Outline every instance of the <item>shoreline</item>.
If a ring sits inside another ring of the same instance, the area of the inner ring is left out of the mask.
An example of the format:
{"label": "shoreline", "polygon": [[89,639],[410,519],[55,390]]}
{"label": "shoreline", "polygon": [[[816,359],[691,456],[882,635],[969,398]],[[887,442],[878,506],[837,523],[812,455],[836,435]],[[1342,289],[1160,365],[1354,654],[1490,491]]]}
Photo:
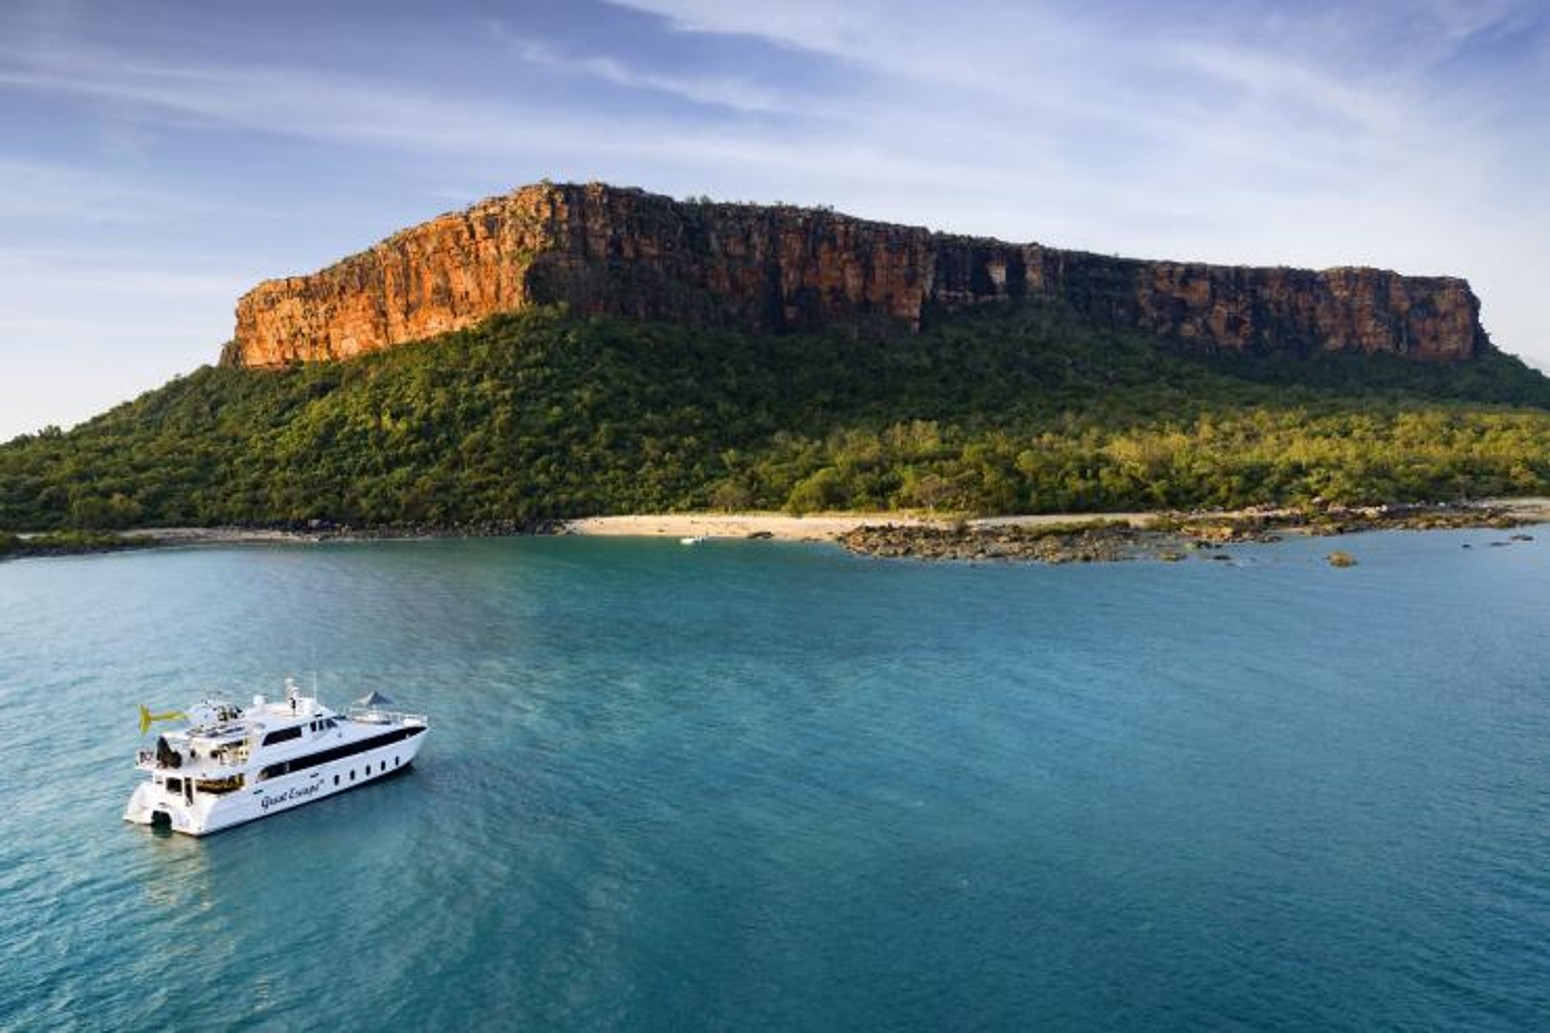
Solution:
{"label": "shoreline", "polygon": [[888,524],[907,527],[948,526],[952,521],[903,513],[831,513],[797,517],[783,513],[733,513],[653,514],[593,517],[561,522],[558,534],[603,537],[655,537],[717,539],[765,538],[784,541],[833,541],[861,527]]}
{"label": "shoreline", "polygon": [[[710,539],[766,538],[785,541],[838,541],[863,529],[885,527],[925,531],[1020,529],[1047,531],[1123,525],[1140,532],[1176,533],[1181,526],[1254,523],[1286,533],[1319,533],[1296,524],[1307,517],[1307,511],[1288,508],[1261,507],[1230,510],[1036,514],[964,519],[908,513],[825,513],[799,517],[776,513],[696,514],[653,514],[595,517],[560,522],[555,533],[607,537],[658,537]],[[1522,524],[1550,523],[1550,497],[1522,497],[1433,505],[1332,508],[1325,511],[1356,523],[1369,522],[1375,526],[1349,529],[1421,529],[1406,520],[1413,515],[1448,514],[1464,526],[1474,517],[1482,527],[1502,518]]]}
{"label": "shoreline", "polygon": [[[766,512],[654,514],[592,517],[525,525],[499,524],[460,528],[417,527],[364,529],[324,526],[302,530],[231,527],[144,528],[88,534],[91,544],[72,549],[68,544],[0,553],[0,560],[140,549],[256,544],[281,544],[548,535],[595,537],[676,538],[688,544],[711,540],[769,540],[789,542],[828,542],[864,555],[926,559],[979,559],[1054,562],[1151,558],[1169,560],[1183,558],[1178,549],[1201,549],[1274,540],[1287,534],[1336,535],[1388,529],[1506,528],[1550,522],[1550,497],[1520,497],[1425,505],[1298,509],[1263,507],[1219,511],[1032,514],[968,519],[912,513],[824,513],[802,516]],[[45,534],[12,536],[21,540],[51,538]]]}

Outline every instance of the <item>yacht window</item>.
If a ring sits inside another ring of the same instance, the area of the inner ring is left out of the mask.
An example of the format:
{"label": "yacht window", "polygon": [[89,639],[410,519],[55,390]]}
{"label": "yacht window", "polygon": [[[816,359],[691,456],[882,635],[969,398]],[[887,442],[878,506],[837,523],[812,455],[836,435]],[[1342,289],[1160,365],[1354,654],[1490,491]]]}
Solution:
{"label": "yacht window", "polygon": [[[277,762],[264,767],[259,774],[259,779],[267,779],[286,774],[309,770],[391,745],[413,737],[424,732],[423,727],[407,727],[391,730],[364,740],[338,745],[313,752],[305,756]],[[370,773],[369,761],[366,767],[366,775]],[[352,782],[355,773],[352,769]],[[395,757],[395,764],[400,763]]]}
{"label": "yacht window", "polygon": [[277,730],[266,735],[263,740],[263,745],[267,746],[301,737],[302,731],[299,725]]}
{"label": "yacht window", "polygon": [[335,786],[339,785],[340,781],[339,777],[336,773],[333,777],[333,782]]}
{"label": "yacht window", "polygon": [[181,792],[182,788],[182,779],[170,777],[166,779],[166,787],[168,791],[175,794]]}
{"label": "yacht window", "polygon": [[354,770],[355,769],[351,769],[350,774],[350,780],[355,782],[356,774]]}

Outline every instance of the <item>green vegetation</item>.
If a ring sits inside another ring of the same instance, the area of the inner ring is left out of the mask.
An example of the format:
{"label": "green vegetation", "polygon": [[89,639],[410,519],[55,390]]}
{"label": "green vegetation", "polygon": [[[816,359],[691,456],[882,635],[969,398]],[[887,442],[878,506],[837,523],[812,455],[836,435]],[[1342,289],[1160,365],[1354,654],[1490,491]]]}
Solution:
{"label": "green vegetation", "polygon": [[148,539],[124,537],[111,532],[96,532],[64,530],[24,537],[0,532],[0,560],[19,557],[115,551],[144,547],[151,544]]}
{"label": "green vegetation", "polygon": [[1093,329],[1052,308],[1009,304],[954,317],[915,336],[878,324],[809,335],[770,337],[534,312],[494,319],[474,329],[356,360],[270,372],[202,368],[65,434],[53,429],[0,445],[0,527],[21,530],[187,525],[478,525],[608,513],[717,509],[900,509],[989,514],[1308,502],[1316,497],[1350,503],[1550,493],[1550,381],[1505,355],[1450,369],[1389,358],[1190,358],[1146,337]]}

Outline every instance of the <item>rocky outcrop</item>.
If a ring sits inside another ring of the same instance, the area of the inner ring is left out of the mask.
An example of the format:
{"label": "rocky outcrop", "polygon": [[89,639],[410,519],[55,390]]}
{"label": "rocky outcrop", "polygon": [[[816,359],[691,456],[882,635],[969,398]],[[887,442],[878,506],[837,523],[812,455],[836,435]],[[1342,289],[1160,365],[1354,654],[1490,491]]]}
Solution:
{"label": "rocky outcrop", "polygon": [[262,367],[345,358],[471,325],[492,315],[538,304],[564,304],[572,311],[771,332],[814,329],[859,317],[888,317],[915,326],[965,306],[1022,298],[1058,299],[1095,323],[1149,332],[1205,351],[1307,354],[1323,351],[1385,352],[1434,361],[1465,360],[1490,346],[1478,320],[1479,303],[1464,280],[1352,268],[1319,271],[1151,262],[934,233],[925,229],[866,221],[820,209],[678,201],[632,189],[547,183],[523,188],[407,230],[316,274],[264,282],[238,301],[236,335],[221,357],[227,365]]}
{"label": "rocky outcrop", "polygon": [[[1135,522],[1100,518],[1084,522],[1054,524],[990,519],[950,524],[934,523],[863,525],[841,534],[836,540],[850,552],[885,559],[1040,562],[1044,563],[1103,562],[1138,559],[1178,562],[1192,555],[1215,562],[1232,561],[1225,547],[1281,541],[1282,532],[1330,537],[1357,531],[1410,529],[1515,528],[1531,522],[1535,514],[1519,515],[1503,507],[1466,505],[1349,507],[1326,505],[1303,510],[1265,510],[1180,516],[1158,515]],[[1337,567],[1356,564],[1347,552],[1328,553],[1326,560]],[[1519,541],[1533,541],[1533,535],[1517,534],[1489,544],[1504,547]]]}

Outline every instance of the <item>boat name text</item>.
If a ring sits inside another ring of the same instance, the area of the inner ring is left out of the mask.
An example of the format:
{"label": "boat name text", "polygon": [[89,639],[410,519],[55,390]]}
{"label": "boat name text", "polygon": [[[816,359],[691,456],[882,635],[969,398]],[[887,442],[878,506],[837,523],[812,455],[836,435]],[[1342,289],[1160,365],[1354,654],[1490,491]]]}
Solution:
{"label": "boat name text", "polygon": [[273,806],[279,806],[289,802],[302,800],[316,793],[320,787],[319,783],[313,783],[308,785],[292,787],[283,793],[272,796],[268,795],[263,796],[261,800],[261,808],[266,811]]}

